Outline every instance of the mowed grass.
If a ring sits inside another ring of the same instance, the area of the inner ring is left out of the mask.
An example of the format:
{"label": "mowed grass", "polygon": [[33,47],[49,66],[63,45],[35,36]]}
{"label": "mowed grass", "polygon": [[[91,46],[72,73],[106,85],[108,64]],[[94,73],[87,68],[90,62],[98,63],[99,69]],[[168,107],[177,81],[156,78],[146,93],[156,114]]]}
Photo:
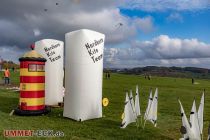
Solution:
{"label": "mowed grass", "polygon": [[[198,108],[203,89],[205,88],[206,92],[204,122],[204,139],[207,139],[207,131],[210,118],[210,97],[209,93],[210,89],[210,81],[206,80],[195,80],[200,84],[192,85],[190,79],[160,77],[154,77],[150,80],[146,80],[143,76],[116,74],[112,74],[110,79],[103,79],[103,97],[109,98],[109,106],[103,109],[103,118],[99,119],[90,120],[82,122],[77,122],[67,118],[62,118],[63,108],[53,108],[51,113],[44,116],[25,117],[17,116],[9,116],[9,112],[17,106],[18,102],[19,94],[15,92],[4,89],[0,89],[0,139],[10,139],[3,137],[3,130],[23,129],[38,130],[49,130],[62,131],[65,133],[65,137],[61,138],[40,138],[43,139],[73,139],[77,140],[82,139],[119,139],[119,140],[123,139],[160,140],[177,139],[181,137],[179,130],[181,124],[180,109],[177,100],[178,96],[182,102],[186,113],[189,119],[190,111],[194,97],[196,98]],[[159,90],[158,115],[158,124],[156,128],[148,121],[144,130],[141,127],[137,128],[135,123],[130,124],[126,129],[120,129],[121,119],[121,115],[124,109],[125,91],[132,89],[134,94],[135,86],[137,83],[140,88],[140,93],[141,113],[144,114],[147,104],[150,88],[153,88],[153,94],[156,86]],[[14,81],[18,83],[17,76],[16,76]],[[23,138],[26,139],[38,139],[35,137],[31,138]]]}

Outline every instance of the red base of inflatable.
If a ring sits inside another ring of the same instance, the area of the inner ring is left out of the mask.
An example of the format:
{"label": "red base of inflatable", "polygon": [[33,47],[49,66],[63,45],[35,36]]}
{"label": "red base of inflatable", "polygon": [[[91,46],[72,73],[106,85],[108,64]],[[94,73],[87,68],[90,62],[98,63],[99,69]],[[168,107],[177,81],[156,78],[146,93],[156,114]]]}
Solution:
{"label": "red base of inflatable", "polygon": [[17,115],[24,116],[36,116],[44,114],[44,115],[49,113],[51,110],[51,108],[47,106],[45,106],[45,108],[41,110],[32,110],[34,111],[26,110],[22,110],[19,108],[15,109],[14,113]]}

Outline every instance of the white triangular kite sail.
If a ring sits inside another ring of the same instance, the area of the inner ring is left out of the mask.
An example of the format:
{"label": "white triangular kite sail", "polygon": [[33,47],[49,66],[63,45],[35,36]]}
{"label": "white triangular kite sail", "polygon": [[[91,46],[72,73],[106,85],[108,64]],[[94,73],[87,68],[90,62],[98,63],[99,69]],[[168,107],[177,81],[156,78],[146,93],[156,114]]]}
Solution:
{"label": "white triangular kite sail", "polygon": [[203,132],[203,120],[204,106],[204,98],[205,94],[203,91],[203,95],[202,95],[199,107],[198,112],[198,119],[200,131],[200,134],[204,133]]}
{"label": "white triangular kite sail", "polygon": [[157,87],[152,101],[151,106],[148,113],[146,120],[148,120],[153,123],[156,128],[157,122],[157,113],[158,99],[158,91]]}
{"label": "white triangular kite sail", "polygon": [[200,130],[198,121],[198,117],[197,113],[195,100],[194,99],[193,104],[190,115],[190,121],[192,133],[194,134],[194,139],[199,140],[200,140]]}
{"label": "white triangular kite sail", "polygon": [[130,96],[129,96],[131,103],[132,108],[134,113],[135,113],[134,98],[133,97],[132,90],[130,90]]}
{"label": "white triangular kite sail", "polygon": [[191,138],[193,136],[192,133],[190,126],[190,125],[187,118],[182,105],[180,100],[178,100],[178,101],[180,105],[180,109],[182,120],[182,127],[185,129],[183,133],[182,131],[183,136],[185,140]]}
{"label": "white triangular kite sail", "polygon": [[139,94],[138,85],[136,85],[136,89],[135,102],[135,110],[137,117],[141,115],[140,108],[139,98]]}
{"label": "white triangular kite sail", "polygon": [[121,126],[121,128],[124,128],[129,124],[133,122],[136,122],[136,117],[133,111],[133,109],[131,105],[131,101],[129,97],[127,92],[126,91],[126,96],[125,105],[123,119]]}
{"label": "white triangular kite sail", "polygon": [[149,96],[148,103],[146,111],[144,115],[144,119],[146,119],[148,115],[152,102],[153,98],[152,100],[152,90],[150,90],[150,95]]}

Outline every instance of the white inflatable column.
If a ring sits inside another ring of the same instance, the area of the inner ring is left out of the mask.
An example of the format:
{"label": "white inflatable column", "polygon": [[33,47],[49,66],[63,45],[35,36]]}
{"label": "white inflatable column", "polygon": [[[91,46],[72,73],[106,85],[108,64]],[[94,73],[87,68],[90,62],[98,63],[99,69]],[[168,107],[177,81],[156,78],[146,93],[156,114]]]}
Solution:
{"label": "white inflatable column", "polygon": [[82,121],[90,119],[98,118],[102,117],[102,86],[103,64],[103,57],[104,43],[105,35],[97,32],[85,29],[80,30],[68,33],[65,36],[66,45],[65,52],[66,53],[65,58],[66,63],[65,64],[65,83],[66,91],[64,99],[64,111],[63,116],[79,121]]}
{"label": "white inflatable column", "polygon": [[35,50],[45,58],[47,59],[47,61],[45,67],[45,104],[48,105],[58,105],[59,102],[63,102],[63,84],[64,72],[63,68],[64,58],[63,53],[64,47],[64,43],[61,41],[50,39],[42,39],[44,40],[37,41],[35,44]]}

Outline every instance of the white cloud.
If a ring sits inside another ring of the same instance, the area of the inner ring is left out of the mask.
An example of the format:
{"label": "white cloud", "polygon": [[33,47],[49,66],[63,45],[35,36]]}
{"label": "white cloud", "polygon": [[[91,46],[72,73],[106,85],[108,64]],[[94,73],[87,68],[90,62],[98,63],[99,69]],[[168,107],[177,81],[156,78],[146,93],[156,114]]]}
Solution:
{"label": "white cloud", "polygon": [[184,59],[169,59],[171,60],[167,59],[168,60],[162,59],[161,59],[159,64],[157,61],[156,65],[163,66],[173,66],[188,67],[197,67],[210,68],[209,61],[210,63],[210,58],[188,58]]}
{"label": "white cloud", "polygon": [[[30,1],[20,0],[18,1],[8,0],[1,3],[0,8],[0,32],[3,32],[5,34],[0,34],[0,48],[8,53],[15,53],[13,46],[17,46],[19,48],[23,50],[29,45],[35,41],[45,38],[49,38],[61,40],[64,40],[64,34],[68,32],[84,28],[92,29],[105,34],[106,36],[106,46],[119,46],[123,44],[129,45],[129,44],[136,36],[139,31],[146,33],[150,32],[154,30],[153,18],[149,16],[147,17],[129,17],[121,14],[118,5],[121,1],[106,0],[106,1],[95,0],[81,1],[82,0],[75,1],[71,0],[67,1],[60,1],[58,5],[50,0],[43,1],[39,0],[35,1]],[[19,52],[17,50],[17,55],[11,55],[10,58],[17,61]],[[12,11],[8,12],[8,7],[12,5],[16,5]],[[124,24],[119,27],[115,26],[120,23]],[[1,53],[5,58],[9,58],[9,57]],[[47,11],[43,10],[47,8]],[[8,51],[11,49],[11,52]]]}
{"label": "white cloud", "polygon": [[34,35],[36,37],[41,35],[41,31],[38,29],[33,29]]}
{"label": "white cloud", "polygon": [[[77,30],[82,28],[86,28],[98,31],[104,33],[106,36],[106,43],[116,44],[117,43],[122,43],[127,41],[131,38],[135,36],[138,30],[140,30],[145,33],[147,33],[153,31],[154,27],[153,21],[152,17],[148,16],[149,17],[138,17],[130,18],[132,17],[127,17],[121,14],[119,9],[117,8],[109,8],[111,9],[106,9],[98,11],[91,12],[81,11],[83,10],[75,12],[76,11],[74,11],[53,13],[48,15],[47,17],[43,17],[42,15],[24,14],[24,16],[30,24],[32,28],[33,27],[38,26],[42,33],[47,30],[51,30],[51,34],[59,34],[63,33],[63,34],[70,31]],[[120,23],[124,24],[123,25],[119,27],[115,26]],[[50,22],[51,24],[47,26],[46,25],[47,22]]]}
{"label": "white cloud", "polygon": [[154,30],[153,20],[152,17],[148,16],[149,17],[139,18],[134,19],[134,21],[133,21],[136,27],[145,33],[146,33],[150,32]]}
{"label": "white cloud", "polygon": [[106,48],[105,53],[105,65],[110,65],[118,67],[126,66],[153,65],[166,65],[164,66],[176,65],[180,66],[189,65],[189,64],[193,66],[196,65],[201,65],[200,61],[198,60],[203,59],[210,58],[210,44],[208,44],[201,42],[196,39],[188,39],[170,38],[169,36],[165,35],[161,35],[157,37],[150,41],[145,41],[141,42],[137,41],[133,43],[131,47],[127,48]]}
{"label": "white cloud", "polygon": [[157,11],[172,10],[176,10],[180,11],[187,10],[193,11],[191,10],[200,10],[209,8],[210,4],[210,1],[208,0],[124,0],[123,4],[122,2],[122,6],[123,8],[132,9],[136,9],[148,11]]}
{"label": "white cloud", "polygon": [[[111,34],[110,40],[107,37],[107,42],[120,42],[131,36],[135,35],[135,28],[127,24],[129,19],[121,15],[117,7],[119,1],[108,0],[104,1],[96,0],[90,0],[86,1],[76,0],[58,1],[46,0],[45,1],[39,0],[34,1],[30,0],[29,1],[21,0],[16,1],[10,0],[2,1],[0,7],[0,31],[5,33],[0,35],[0,46],[5,45],[11,46],[16,45],[22,47],[27,45],[39,39],[44,38],[50,38],[64,40],[64,33],[83,28],[87,28],[95,30],[104,33],[108,35]],[[124,26],[123,30],[113,31],[116,23],[121,22],[124,22]],[[10,6],[15,5],[12,10],[8,11],[8,7],[12,7]],[[58,5],[55,4],[58,3]],[[47,11],[44,10],[47,9]]]}
{"label": "white cloud", "polygon": [[183,22],[183,17],[178,13],[171,13],[167,18],[168,21]]}
{"label": "white cloud", "polygon": [[[163,1],[157,0],[118,0],[120,1],[107,0],[103,1],[99,0],[85,0],[87,1],[76,0],[60,1],[58,6],[50,0],[42,1],[43,0],[30,1],[20,0],[16,1],[8,0],[1,3],[0,8],[0,32],[4,32],[0,36],[0,54],[3,58],[16,61],[22,54],[25,47],[33,42],[41,38],[48,38],[63,39],[66,32],[77,30],[83,28],[87,28],[105,33],[106,37],[106,46],[119,46],[122,44],[131,45],[131,48],[106,48],[105,53],[105,64],[128,67],[142,65],[170,65],[174,64],[179,65],[189,64],[196,65],[206,64],[203,58],[209,58],[209,45],[199,41],[196,39],[185,39],[173,38],[163,35],[156,38],[150,41],[145,41],[141,42],[132,40],[136,37],[136,34],[139,30],[146,34],[155,30],[153,18],[149,16],[145,17],[128,17],[120,13],[119,7],[119,3],[125,8],[137,9],[149,11],[164,10],[198,10],[207,8],[209,5],[209,0],[174,0],[176,1],[168,0]],[[178,13],[173,13],[170,18],[176,20],[182,19]],[[8,12],[8,7],[11,7],[11,5],[15,5],[12,11]],[[115,26],[120,23],[124,23],[120,28]],[[43,9],[49,9],[45,12]]]}
{"label": "white cloud", "polygon": [[148,56],[159,59],[164,58],[170,59],[183,58],[205,58],[210,57],[210,54],[208,53],[210,50],[210,44],[206,44],[197,40],[198,39],[188,39],[170,38],[169,36],[165,35],[161,35],[151,40],[153,41],[136,42],[136,44],[134,44],[134,48],[143,50],[147,55]]}

